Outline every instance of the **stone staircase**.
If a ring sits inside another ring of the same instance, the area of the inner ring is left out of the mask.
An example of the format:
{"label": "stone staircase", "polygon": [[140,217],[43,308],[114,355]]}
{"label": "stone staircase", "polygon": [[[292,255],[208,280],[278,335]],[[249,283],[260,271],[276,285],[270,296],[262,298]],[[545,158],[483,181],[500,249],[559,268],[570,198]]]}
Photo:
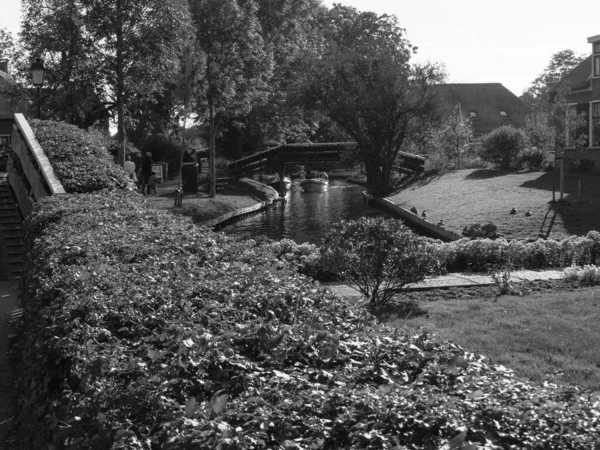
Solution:
{"label": "stone staircase", "polygon": [[0,279],[8,279],[20,276],[23,263],[24,237],[23,220],[10,187],[5,173],[0,173]]}

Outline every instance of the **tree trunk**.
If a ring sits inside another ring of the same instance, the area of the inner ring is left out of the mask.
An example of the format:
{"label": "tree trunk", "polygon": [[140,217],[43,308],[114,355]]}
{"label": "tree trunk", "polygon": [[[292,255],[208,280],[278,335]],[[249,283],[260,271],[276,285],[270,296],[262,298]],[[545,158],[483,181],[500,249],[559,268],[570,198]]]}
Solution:
{"label": "tree trunk", "polygon": [[[118,164],[123,167],[125,162],[125,138],[124,115],[124,85],[123,36],[122,23],[119,21],[116,32],[117,48],[116,72],[117,80],[117,100],[118,128],[119,145],[118,150]],[[122,9],[122,0],[117,0],[117,13],[120,17]]]}
{"label": "tree trunk", "polygon": [[216,194],[216,172],[215,159],[216,155],[215,144],[215,126],[214,122],[213,101],[212,95],[208,94],[209,118],[210,133],[209,156],[209,197],[214,198]]}

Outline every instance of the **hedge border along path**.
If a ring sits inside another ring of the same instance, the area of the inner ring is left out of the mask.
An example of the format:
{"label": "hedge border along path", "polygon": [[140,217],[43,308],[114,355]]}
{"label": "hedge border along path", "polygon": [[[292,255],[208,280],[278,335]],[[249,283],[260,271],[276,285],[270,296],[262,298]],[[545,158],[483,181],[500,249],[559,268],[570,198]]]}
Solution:
{"label": "hedge border along path", "polygon": [[22,325],[19,417],[11,438],[23,448],[158,448],[162,449],[247,448],[435,448],[453,438],[453,443],[471,441],[487,448],[592,448],[600,432],[600,395],[551,385],[538,387],[514,378],[510,370],[495,366],[453,344],[432,340],[428,335],[406,336],[397,330],[374,325],[362,310],[355,310],[301,276],[283,262],[275,260],[268,247],[254,246],[193,226],[190,220],[147,208],[136,194],[104,191],[96,194],[70,195],[47,199],[27,222],[28,259],[24,273],[24,321]]}

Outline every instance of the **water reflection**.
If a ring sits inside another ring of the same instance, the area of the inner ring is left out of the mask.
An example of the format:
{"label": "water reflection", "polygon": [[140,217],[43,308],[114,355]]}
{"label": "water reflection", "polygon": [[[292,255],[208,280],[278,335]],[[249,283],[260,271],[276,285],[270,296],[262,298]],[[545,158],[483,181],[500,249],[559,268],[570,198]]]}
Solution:
{"label": "water reflection", "polygon": [[344,180],[330,180],[330,185],[328,190],[324,192],[302,192],[296,180],[292,188],[286,195],[287,201],[285,205],[279,204],[268,210],[225,227],[221,230],[228,234],[237,234],[253,236],[264,235],[273,239],[289,238],[298,243],[310,242],[319,245],[322,239],[328,232],[332,224],[340,221],[356,219],[362,216],[386,216],[378,209],[371,206],[365,206],[362,195],[363,187],[349,183]]}

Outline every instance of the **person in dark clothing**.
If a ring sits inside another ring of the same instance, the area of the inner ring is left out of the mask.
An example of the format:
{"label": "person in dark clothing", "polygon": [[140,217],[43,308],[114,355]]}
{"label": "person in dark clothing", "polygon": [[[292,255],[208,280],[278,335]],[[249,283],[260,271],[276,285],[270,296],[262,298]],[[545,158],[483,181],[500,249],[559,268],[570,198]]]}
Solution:
{"label": "person in dark clothing", "polygon": [[141,189],[143,194],[146,195],[147,193],[147,188],[149,179],[152,172],[152,163],[153,165],[152,156],[152,152],[147,152],[145,157],[142,162],[141,167]]}

